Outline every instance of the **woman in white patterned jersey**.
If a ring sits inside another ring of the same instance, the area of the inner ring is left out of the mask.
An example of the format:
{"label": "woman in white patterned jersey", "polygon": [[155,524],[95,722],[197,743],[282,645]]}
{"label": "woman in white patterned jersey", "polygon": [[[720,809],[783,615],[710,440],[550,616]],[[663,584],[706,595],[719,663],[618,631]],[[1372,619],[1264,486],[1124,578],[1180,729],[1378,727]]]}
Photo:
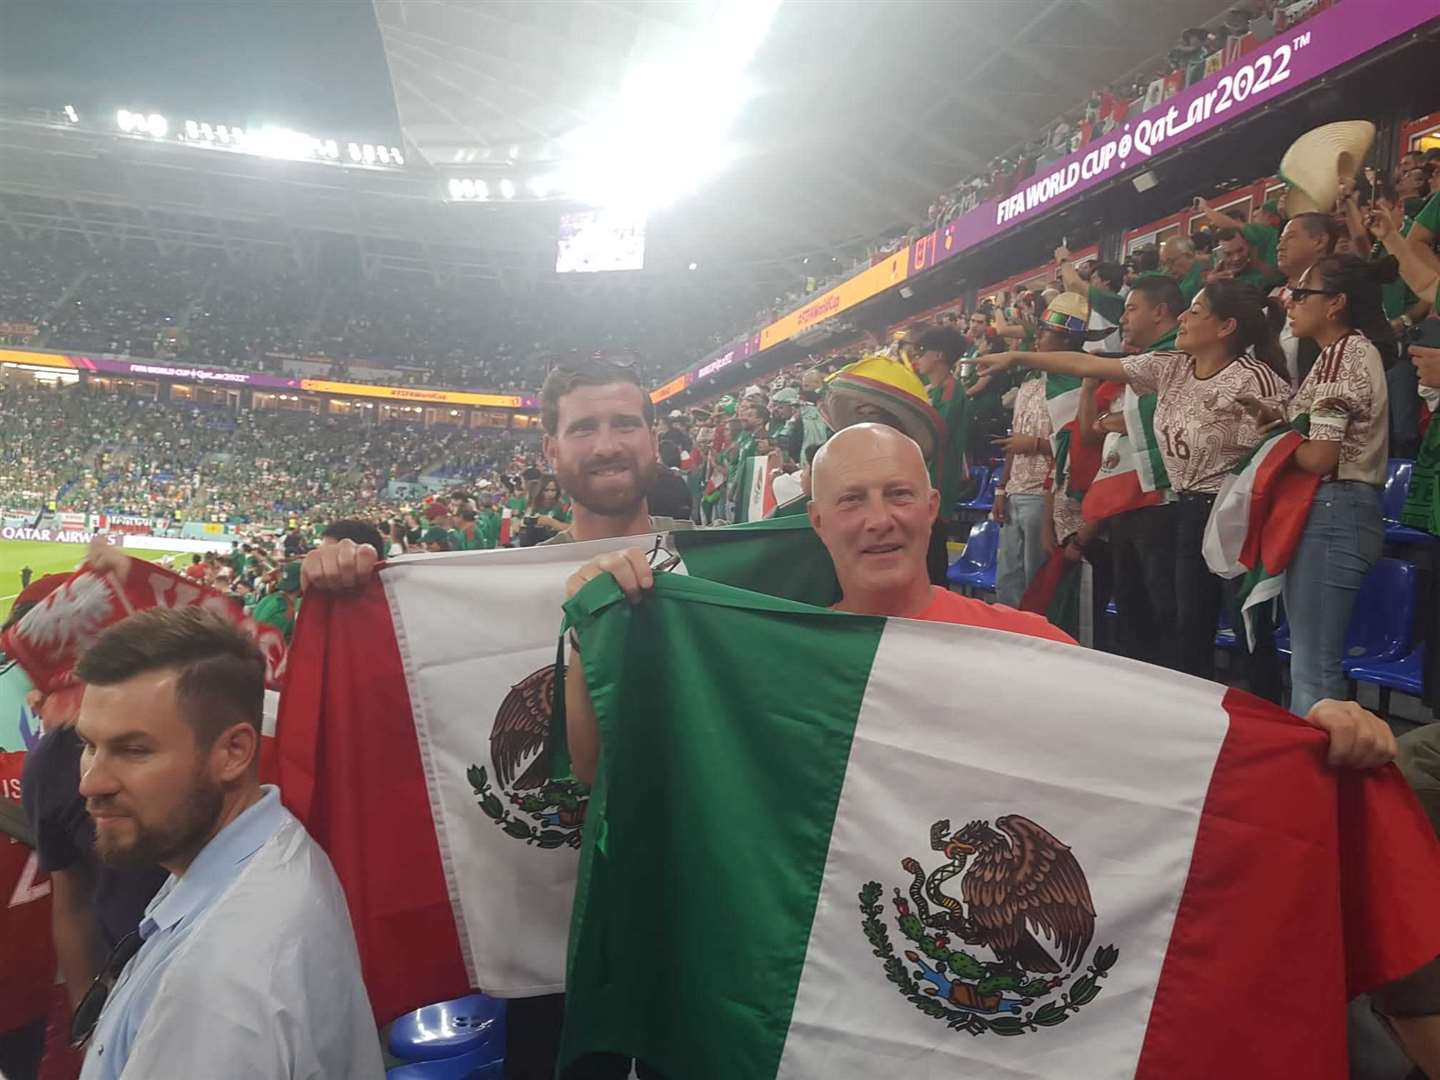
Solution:
{"label": "woman in white patterned jersey", "polygon": [[[1395,279],[1393,262],[1374,263],[1351,256],[1330,256],[1317,261],[1290,292],[1288,320],[1296,338],[1313,340],[1321,349],[1318,358],[1282,415],[1291,420],[1308,415],[1308,438],[1295,453],[1295,464],[1323,477],[1284,582],[1284,599],[1291,630],[1291,710],[1303,716],[1318,699],[1346,699],[1349,690],[1342,666],[1345,637],[1358,590],[1383,548],[1381,497],[1388,455],[1388,401],[1385,369],[1397,358],[1393,332],[1383,313],[1381,288],[1385,278]],[[1280,411],[1254,406],[1262,421],[1282,419]]]}
{"label": "woman in white patterned jersey", "polygon": [[1222,580],[1210,573],[1202,555],[1203,532],[1216,495],[1225,477],[1261,439],[1258,415],[1242,407],[1239,399],[1254,399],[1278,410],[1289,396],[1284,357],[1277,338],[1282,315],[1279,305],[1245,283],[1226,280],[1207,285],[1180,318],[1175,349],[1119,358],[1080,353],[1006,353],[981,360],[982,371],[1018,363],[1062,374],[1126,381],[1140,393],[1157,393],[1154,429],[1176,500],[1165,509],[1171,521],[1169,536],[1174,545],[1176,625],[1171,664],[1178,669],[1206,678],[1214,677],[1214,639],[1222,597]]}

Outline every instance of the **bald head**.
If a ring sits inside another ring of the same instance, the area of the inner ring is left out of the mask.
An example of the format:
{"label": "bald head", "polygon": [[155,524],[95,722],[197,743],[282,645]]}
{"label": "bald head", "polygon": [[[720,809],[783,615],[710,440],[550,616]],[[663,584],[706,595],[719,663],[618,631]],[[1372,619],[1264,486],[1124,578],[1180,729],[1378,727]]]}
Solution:
{"label": "bald head", "polygon": [[882,464],[887,471],[928,488],[928,469],[919,445],[896,428],[876,423],[860,423],[841,430],[820,447],[813,460],[811,485],[813,498],[820,500],[843,483],[843,478],[858,468]]}
{"label": "bald head", "polygon": [[813,463],[809,514],[812,526],[830,554],[842,592],[841,609],[866,614],[908,614],[923,608],[931,595],[926,555],[939,506],[939,494],[930,484],[927,466],[917,443],[893,427],[862,422],[836,433],[818,452]]}

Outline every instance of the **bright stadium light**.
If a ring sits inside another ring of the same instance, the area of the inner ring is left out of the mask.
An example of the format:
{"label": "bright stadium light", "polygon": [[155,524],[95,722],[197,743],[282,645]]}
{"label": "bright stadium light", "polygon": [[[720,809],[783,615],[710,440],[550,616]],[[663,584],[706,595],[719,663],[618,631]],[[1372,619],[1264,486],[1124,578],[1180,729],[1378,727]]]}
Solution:
{"label": "bright stadium light", "polygon": [[715,7],[711,23],[694,39],[695,43],[637,63],[628,73],[618,94],[593,121],[569,133],[563,140],[567,158],[561,177],[561,190],[584,202],[643,210],[663,206],[694,189],[737,157],[737,148],[730,142],[730,132],[750,94],[745,70],[769,29],[780,0],[736,0]]}
{"label": "bright stadium light", "polygon": [[71,123],[79,123],[79,118],[78,113],[73,105],[68,104],[64,106],[64,112]]}
{"label": "bright stadium light", "polygon": [[460,197],[467,199],[472,199],[476,197],[477,193],[477,188],[476,181],[466,177],[459,182]]}
{"label": "bright stadium light", "polygon": [[501,196],[506,199],[512,199],[516,193],[516,187],[514,181],[507,177],[501,180],[499,184],[499,191]]}
{"label": "bright stadium light", "polygon": [[230,131],[226,125],[217,125],[215,129],[216,135],[221,143],[228,144],[230,141]]}
{"label": "bright stadium light", "polygon": [[390,160],[390,155],[389,148],[383,145],[379,145],[376,149],[376,155],[381,163],[389,164]]}
{"label": "bright stadium light", "polygon": [[404,166],[404,158],[399,148],[391,147],[391,155],[393,164],[397,166]]}
{"label": "bright stadium light", "polygon": [[282,160],[305,160],[316,156],[318,142],[313,137],[301,132],[279,126],[265,125],[259,128],[252,128],[245,139],[247,152],[260,156]]}
{"label": "bright stadium light", "polygon": [[485,200],[489,198],[489,188],[487,182],[478,179],[475,183],[475,197],[479,200]]}
{"label": "bright stadium light", "polygon": [[146,127],[150,135],[157,138],[162,138],[168,133],[168,123],[165,117],[157,113],[151,113],[146,120]]}
{"label": "bright stadium light", "polygon": [[365,164],[369,164],[373,163],[375,159],[375,147],[371,144],[362,144],[362,158]]}
{"label": "bright stadium light", "polygon": [[205,140],[212,141],[214,137],[214,133],[211,125],[207,122],[202,122],[199,126],[201,137]]}
{"label": "bright stadium light", "polygon": [[347,149],[348,155],[352,162],[359,162],[362,158],[362,153],[359,146],[353,142],[349,142]]}
{"label": "bright stadium light", "polygon": [[327,139],[324,143],[324,155],[331,160],[338,160],[340,153],[338,143],[333,139]]}
{"label": "bright stadium light", "polygon": [[187,139],[195,140],[200,137],[200,128],[197,122],[192,119],[185,121],[184,126]]}
{"label": "bright stadium light", "polygon": [[116,123],[122,132],[129,133],[134,129],[136,118],[127,109],[119,109],[116,114]]}
{"label": "bright stadium light", "polygon": [[448,189],[450,197],[457,200],[463,197],[463,188],[462,181],[458,178],[451,178],[448,182]]}

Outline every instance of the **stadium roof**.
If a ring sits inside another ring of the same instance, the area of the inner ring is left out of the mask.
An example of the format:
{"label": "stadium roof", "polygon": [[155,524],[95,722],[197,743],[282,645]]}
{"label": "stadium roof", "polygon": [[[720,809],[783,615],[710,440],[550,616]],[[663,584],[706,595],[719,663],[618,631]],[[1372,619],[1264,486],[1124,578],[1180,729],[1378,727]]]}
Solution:
{"label": "stadium roof", "polygon": [[[319,232],[353,237],[375,266],[494,276],[511,269],[538,274],[554,263],[555,205],[447,205],[440,199],[446,167],[555,153],[555,140],[591,114],[636,57],[681,46],[703,30],[709,5],[632,2],[376,0],[375,9],[409,159],[404,170],[361,170],[215,154],[0,118],[0,229],[63,228],[93,236],[142,236],[173,244],[301,246],[301,236]],[[646,266],[665,272],[697,260],[717,275],[709,284],[794,283],[804,257],[914,224],[940,190],[1041,130],[1062,108],[1078,106],[1093,90],[1170,47],[1183,28],[1220,15],[1218,0],[969,0],[965,2],[792,0],[780,6],[748,71],[758,93],[743,109],[735,133],[744,154],[693,196],[652,217]]]}
{"label": "stadium roof", "polygon": [[[1173,46],[1183,28],[1215,19],[1224,6],[1213,0],[974,0],[798,1],[782,4],[750,69],[759,96],[746,107],[740,125],[746,156],[671,216],[689,234],[741,261],[807,253],[920,220],[936,193],[1015,145],[1033,138],[1064,108],[1080,106],[1093,90]],[[512,147],[537,152],[587,116],[592,104],[623,77],[628,63],[704,32],[703,5],[633,2],[467,3],[462,0],[386,0],[376,5],[402,126],[415,146],[435,164],[503,159]]]}

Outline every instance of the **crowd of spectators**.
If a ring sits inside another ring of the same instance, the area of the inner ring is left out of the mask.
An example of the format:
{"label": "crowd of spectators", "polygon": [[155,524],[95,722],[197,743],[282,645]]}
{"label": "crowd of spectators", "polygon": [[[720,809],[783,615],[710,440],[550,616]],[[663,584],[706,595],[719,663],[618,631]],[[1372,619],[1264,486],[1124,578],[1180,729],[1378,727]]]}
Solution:
{"label": "crowd of spectators", "polygon": [[6,417],[7,440],[0,450],[0,506],[7,509],[100,512],[183,521],[210,521],[250,526],[270,526],[296,517],[306,520],[392,512],[412,504],[421,475],[473,487],[497,485],[526,443],[516,436],[398,422],[370,425],[342,418],[320,418],[310,414],[192,407],[82,389],[34,389],[0,385],[0,408]]}
{"label": "crowd of spectators", "polygon": [[0,340],[78,352],[119,354],[232,369],[283,372],[300,362],[301,374],[391,384],[508,392],[535,391],[553,361],[581,352],[626,357],[650,379],[660,380],[738,315],[713,304],[698,307],[683,296],[684,282],[550,281],[507,287],[498,282],[438,281],[428,275],[334,276],[301,272],[285,257],[259,250],[159,252],[148,240],[91,246],[74,236],[48,242],[19,242],[0,249]]}

